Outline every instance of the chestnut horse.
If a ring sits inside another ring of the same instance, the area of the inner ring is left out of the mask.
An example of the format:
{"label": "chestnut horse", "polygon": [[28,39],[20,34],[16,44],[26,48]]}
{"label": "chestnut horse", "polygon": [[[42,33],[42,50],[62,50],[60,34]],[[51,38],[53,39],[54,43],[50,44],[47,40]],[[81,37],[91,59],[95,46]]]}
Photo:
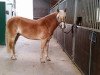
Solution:
{"label": "chestnut horse", "polygon": [[65,23],[66,13],[66,11],[64,10],[60,10],[57,12],[55,12],[48,15],[42,18],[35,20],[31,20],[26,18],[20,17],[14,17],[8,20],[6,27],[6,41],[7,51],[11,53],[11,59],[14,59],[12,60],[16,59],[15,52],[15,48],[16,40],[17,42],[19,36],[21,35],[29,39],[36,40],[41,40],[41,52],[40,61],[44,63],[47,59],[49,62],[50,58],[48,56],[48,50],[49,42],[52,36],[54,31],[61,22]]}

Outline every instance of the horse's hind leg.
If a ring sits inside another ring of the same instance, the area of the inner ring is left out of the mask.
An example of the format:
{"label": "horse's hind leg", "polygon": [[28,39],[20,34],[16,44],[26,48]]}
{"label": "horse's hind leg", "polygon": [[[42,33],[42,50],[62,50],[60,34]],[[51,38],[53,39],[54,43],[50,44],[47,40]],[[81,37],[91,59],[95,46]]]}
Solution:
{"label": "horse's hind leg", "polygon": [[50,59],[48,55],[48,50],[49,46],[49,42],[48,40],[45,46],[44,52],[45,54],[44,55],[46,56],[46,60],[49,61],[50,61]]}
{"label": "horse's hind leg", "polygon": [[12,41],[12,54],[11,59],[16,59],[15,52],[15,46],[18,39],[20,35],[18,32],[15,37],[14,35],[14,39]]}
{"label": "horse's hind leg", "polygon": [[8,36],[6,40],[8,42],[6,43],[8,51],[11,53],[11,59],[15,60],[16,59],[15,52],[15,45],[17,40],[19,36],[19,34],[16,34],[12,36]]}
{"label": "horse's hind leg", "polygon": [[15,47],[14,40],[15,42],[15,37],[11,37],[9,40],[8,44],[10,49],[11,55],[11,59],[15,60],[16,59],[15,52]]}
{"label": "horse's hind leg", "polygon": [[45,63],[47,59],[49,62],[50,60],[50,58],[48,56],[48,50],[49,44],[49,40],[42,40],[41,43],[41,59],[40,57],[41,63]]}

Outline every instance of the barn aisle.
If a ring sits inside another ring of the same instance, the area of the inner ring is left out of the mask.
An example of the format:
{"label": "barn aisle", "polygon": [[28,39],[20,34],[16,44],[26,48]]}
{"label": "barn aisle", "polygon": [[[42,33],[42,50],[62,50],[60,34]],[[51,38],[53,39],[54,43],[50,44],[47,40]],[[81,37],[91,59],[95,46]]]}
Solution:
{"label": "barn aisle", "polygon": [[11,60],[10,61],[9,56],[6,51],[5,46],[0,46],[0,75],[82,75],[78,70],[73,64],[66,54],[63,52],[61,48],[54,39],[51,39],[49,50],[49,55],[51,59],[52,60],[46,63],[40,63],[40,41],[33,40],[29,40],[21,36],[20,36],[19,40],[17,42],[16,46],[16,50],[17,60]]}

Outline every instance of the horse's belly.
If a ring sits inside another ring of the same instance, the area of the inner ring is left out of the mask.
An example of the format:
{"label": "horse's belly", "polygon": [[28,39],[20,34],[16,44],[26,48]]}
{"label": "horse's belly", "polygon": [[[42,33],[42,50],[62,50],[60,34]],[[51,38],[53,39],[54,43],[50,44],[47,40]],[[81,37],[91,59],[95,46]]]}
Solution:
{"label": "horse's belly", "polygon": [[36,34],[32,33],[34,34],[23,34],[21,35],[29,39],[36,40],[44,39],[48,36],[47,35],[43,33]]}

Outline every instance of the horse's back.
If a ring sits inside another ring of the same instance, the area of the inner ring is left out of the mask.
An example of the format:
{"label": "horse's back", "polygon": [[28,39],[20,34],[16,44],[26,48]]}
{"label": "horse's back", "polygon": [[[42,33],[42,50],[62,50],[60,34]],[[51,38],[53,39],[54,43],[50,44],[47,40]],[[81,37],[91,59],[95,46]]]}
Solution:
{"label": "horse's back", "polygon": [[31,22],[35,21],[37,20],[33,20],[22,17],[11,17],[13,18],[9,19],[7,23],[12,22],[16,23],[21,22],[25,22],[28,23],[26,22],[33,23]]}

